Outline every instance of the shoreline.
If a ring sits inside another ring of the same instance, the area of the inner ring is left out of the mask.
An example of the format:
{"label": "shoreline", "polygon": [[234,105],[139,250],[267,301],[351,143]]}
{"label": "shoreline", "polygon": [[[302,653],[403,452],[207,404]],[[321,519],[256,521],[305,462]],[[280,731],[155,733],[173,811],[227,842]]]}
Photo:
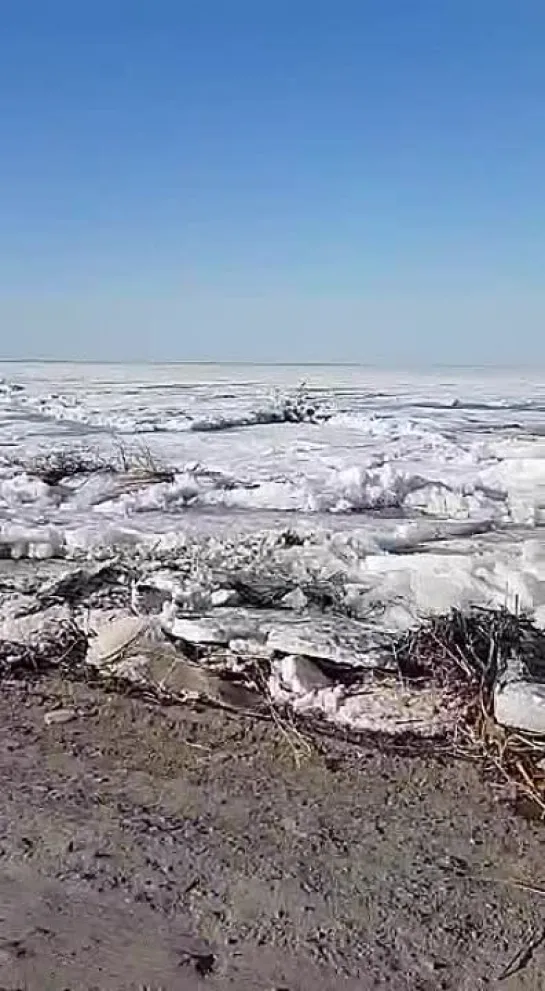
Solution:
{"label": "shoreline", "polygon": [[[297,991],[364,988],[469,990],[494,986],[542,917],[543,898],[509,881],[536,881],[543,865],[540,830],[500,807],[475,764],[382,752],[376,747],[351,748],[338,740],[319,745],[296,767],[279,727],[219,711],[170,706],[166,713],[148,702],[65,681],[52,674],[27,685],[5,685],[0,701],[1,762],[0,818],[4,824],[0,885],[4,916],[0,960],[0,977],[6,985],[41,991],[46,977],[54,987],[117,989],[148,985],[170,989],[284,987]],[[542,988],[543,951],[537,948],[524,968],[507,984],[512,991]],[[70,704],[78,715],[66,724],[46,726],[45,713]]]}

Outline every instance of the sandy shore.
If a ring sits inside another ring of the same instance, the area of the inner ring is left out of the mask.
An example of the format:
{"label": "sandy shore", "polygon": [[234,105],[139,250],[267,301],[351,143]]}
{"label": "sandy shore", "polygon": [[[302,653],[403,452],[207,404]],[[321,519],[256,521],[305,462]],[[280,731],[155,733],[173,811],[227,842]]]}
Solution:
{"label": "sandy shore", "polygon": [[[545,897],[501,881],[524,877],[537,885],[544,874],[542,833],[538,826],[512,815],[483,776],[483,766],[431,759],[373,747],[358,751],[339,742],[317,743],[297,768],[282,732],[271,724],[208,709],[164,708],[52,677],[28,684],[4,684],[0,701],[1,764],[0,987],[8,989],[238,988],[297,991],[335,989],[522,989],[545,989],[545,948],[535,947],[542,929]],[[75,707],[76,717],[66,724],[46,725],[45,714],[60,704]]]}

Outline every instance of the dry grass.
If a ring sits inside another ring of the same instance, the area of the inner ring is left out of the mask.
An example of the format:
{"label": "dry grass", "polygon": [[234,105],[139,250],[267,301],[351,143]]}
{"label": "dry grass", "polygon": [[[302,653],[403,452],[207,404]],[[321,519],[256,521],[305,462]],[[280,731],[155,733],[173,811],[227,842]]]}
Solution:
{"label": "dry grass", "polygon": [[518,656],[523,660],[531,675],[542,677],[545,670],[545,635],[533,625],[529,615],[501,610],[476,609],[465,614],[455,611],[446,616],[435,618],[409,634],[397,648],[397,657],[402,675],[411,680],[433,681],[463,702],[463,714],[456,728],[456,750],[460,755],[483,758],[502,781],[510,787],[534,817],[545,819],[545,739],[501,726],[495,722],[493,710],[493,690],[496,679],[505,668],[508,658]]}
{"label": "dry grass", "polygon": [[161,481],[170,483],[174,481],[174,473],[171,469],[167,468],[145,443],[139,442],[129,447],[119,439],[116,443],[116,458],[117,470],[135,477],[139,476],[156,482]]}
{"label": "dry grass", "polygon": [[85,451],[58,450],[35,458],[27,465],[21,467],[50,486],[56,486],[71,478],[85,477],[95,473],[108,473],[136,480],[155,482],[171,482],[175,479],[173,471],[163,464],[145,443],[139,442],[130,445],[119,439],[115,439],[115,455],[109,458],[99,452],[91,450]]}
{"label": "dry grass", "polygon": [[290,711],[280,712],[269,698],[267,708],[268,715],[280,734],[281,738],[285,743],[291,758],[296,768],[300,768],[304,761],[311,757],[314,749],[311,738],[301,731],[296,724]]}
{"label": "dry grass", "polygon": [[34,643],[23,643],[0,640],[0,680],[35,676],[54,668],[58,668],[72,672],[81,668],[87,649],[87,637],[73,621],[64,621],[56,624],[55,629],[43,631]]}
{"label": "dry grass", "polygon": [[86,476],[97,472],[114,471],[112,465],[101,455],[93,451],[79,452],[81,451],[59,450],[35,458],[25,467],[29,474],[33,475],[50,486],[55,486],[68,479],[79,476]]}

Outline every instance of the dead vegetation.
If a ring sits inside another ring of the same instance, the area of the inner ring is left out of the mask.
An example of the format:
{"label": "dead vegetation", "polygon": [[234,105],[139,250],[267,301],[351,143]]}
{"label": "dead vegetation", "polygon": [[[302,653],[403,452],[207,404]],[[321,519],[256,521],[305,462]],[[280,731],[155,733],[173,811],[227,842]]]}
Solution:
{"label": "dead vegetation", "polygon": [[151,450],[146,444],[142,442],[128,446],[118,440],[117,445],[117,455],[114,464],[114,471],[130,474],[136,477],[140,476],[155,482],[163,482],[172,483],[174,479],[174,471],[163,464],[159,458]]}
{"label": "dead vegetation", "polygon": [[87,476],[99,472],[113,472],[114,468],[104,457],[92,451],[85,452],[66,450],[58,450],[37,457],[28,464],[23,466],[28,473],[48,485],[53,487],[58,485],[70,478]]}
{"label": "dead vegetation", "polygon": [[522,659],[531,676],[542,680],[545,672],[545,636],[524,613],[512,613],[505,609],[475,609],[465,614],[455,610],[447,615],[433,618],[415,631],[411,631],[398,646],[396,654],[402,676],[413,681],[433,681],[464,703],[463,714],[456,727],[455,750],[461,755],[485,760],[512,792],[519,807],[533,817],[545,819],[545,739],[501,726],[494,719],[493,692],[496,679],[504,672],[508,659],[514,656]]}
{"label": "dead vegetation", "polygon": [[443,686],[456,685],[478,686],[488,695],[497,677],[504,669],[507,658],[515,652],[523,656],[527,667],[537,675],[540,669],[545,673],[545,636],[533,623],[530,616],[524,613],[513,613],[505,609],[493,609],[475,608],[466,613],[456,610],[432,618],[416,629],[408,632],[397,645],[396,656],[403,676],[412,679],[424,678],[435,680]]}
{"label": "dead vegetation", "polygon": [[27,643],[0,640],[0,680],[19,678],[27,678],[43,674],[53,669],[61,669],[72,676],[77,671],[81,671],[86,655],[88,643],[86,635],[74,621],[64,621],[56,624],[55,629],[46,630],[35,641]]}
{"label": "dead vegetation", "polygon": [[114,453],[109,457],[94,450],[79,450],[61,449],[35,458],[28,464],[21,467],[36,478],[53,487],[74,478],[83,478],[98,473],[129,477],[151,482],[166,482],[170,483],[174,481],[174,472],[162,463],[144,442],[127,445],[124,441],[116,440]]}

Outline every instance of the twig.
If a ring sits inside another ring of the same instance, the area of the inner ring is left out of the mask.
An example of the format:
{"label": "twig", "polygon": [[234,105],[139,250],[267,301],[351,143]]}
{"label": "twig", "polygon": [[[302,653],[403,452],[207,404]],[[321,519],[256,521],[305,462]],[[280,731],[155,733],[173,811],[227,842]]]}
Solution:
{"label": "twig", "polygon": [[542,929],[537,932],[535,932],[526,945],[520,948],[498,977],[499,982],[511,977],[525,969],[532,960],[534,953],[542,944],[545,940],[545,929]]}
{"label": "twig", "polygon": [[522,891],[537,895],[541,897],[545,897],[545,887],[540,887],[532,885],[524,881],[509,877],[505,878],[489,876],[477,876],[476,879],[484,883],[488,883],[504,885],[516,888]]}
{"label": "twig", "polygon": [[529,775],[521,760],[518,760],[515,765],[526,786],[526,792],[531,799],[539,806],[542,811],[544,818],[545,816],[545,801]]}
{"label": "twig", "polygon": [[279,730],[285,739],[292,753],[295,764],[298,769],[301,765],[301,757],[302,753],[306,754],[307,758],[311,756],[312,752],[312,747],[310,743],[291,721],[283,719],[270,699],[269,704],[269,709],[271,720]]}

